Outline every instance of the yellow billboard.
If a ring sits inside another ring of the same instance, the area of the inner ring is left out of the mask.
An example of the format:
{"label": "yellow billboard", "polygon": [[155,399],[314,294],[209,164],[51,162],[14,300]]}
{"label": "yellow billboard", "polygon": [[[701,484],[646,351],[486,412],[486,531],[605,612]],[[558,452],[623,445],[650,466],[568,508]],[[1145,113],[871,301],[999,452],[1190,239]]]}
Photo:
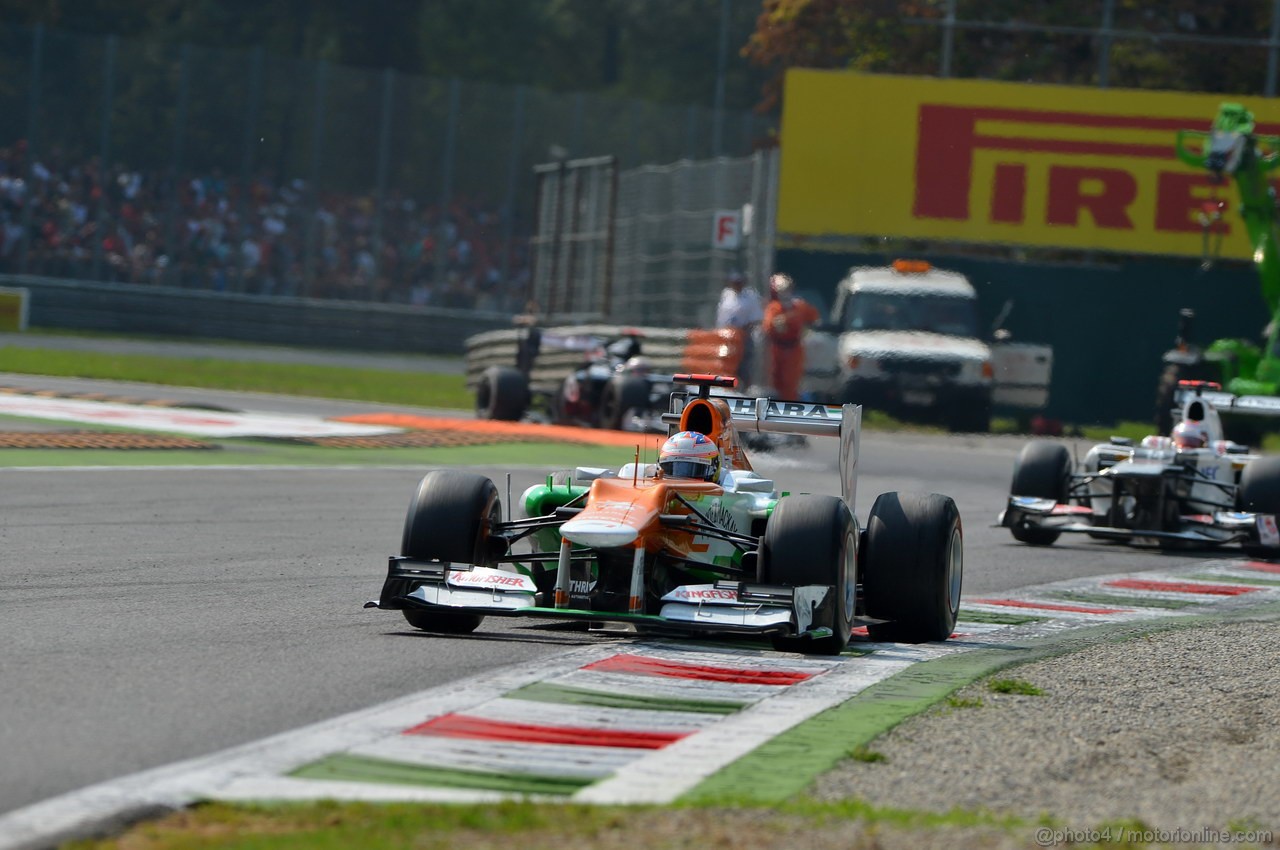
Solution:
{"label": "yellow billboard", "polygon": [[25,331],[27,327],[29,292],[26,288],[16,288],[0,287],[0,331],[7,331],[16,332]]}
{"label": "yellow billboard", "polygon": [[1205,172],[1183,165],[1174,155],[1177,130],[1208,130],[1221,101],[1241,102],[1256,114],[1258,134],[1280,134],[1280,102],[1261,98],[877,75],[797,69],[786,74],[777,229],[784,242],[795,244],[835,237],[897,237],[947,241],[1200,256],[1204,252],[1205,214],[1218,199],[1227,201],[1221,220],[1212,226],[1223,257],[1248,258],[1251,253],[1234,185],[1214,186]]}

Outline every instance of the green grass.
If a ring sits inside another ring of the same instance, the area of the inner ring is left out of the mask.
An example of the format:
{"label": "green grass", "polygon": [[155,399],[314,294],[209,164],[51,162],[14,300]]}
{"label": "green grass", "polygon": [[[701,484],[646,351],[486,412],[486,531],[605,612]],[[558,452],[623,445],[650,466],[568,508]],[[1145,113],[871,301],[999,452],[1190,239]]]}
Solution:
{"label": "green grass", "polygon": [[1037,696],[1044,695],[1044,690],[1025,680],[1012,678],[997,678],[989,681],[986,686],[992,693]]}
{"label": "green grass", "polygon": [[[749,824],[758,846],[781,847],[807,843],[856,847],[879,846],[874,836],[898,830],[975,829],[1012,836],[1027,834],[1037,825],[1024,819],[965,809],[936,813],[875,806],[859,800],[833,802],[799,799],[768,808],[727,804],[710,807],[629,807],[507,802],[476,805],[332,803],[257,805],[204,804],[135,826],[118,838],[78,841],[63,846],[65,850],[197,850],[232,847],[242,850],[380,850],[520,847],[524,850],[561,850],[566,847],[591,847],[597,850],[631,850],[636,847],[735,846],[741,843],[742,824]],[[849,841],[859,833],[864,841]]]}
{"label": "green grass", "polygon": [[519,466],[557,467],[594,466],[617,467],[629,460],[633,454],[626,448],[589,446],[560,443],[514,443],[446,448],[345,449],[245,440],[221,442],[214,450],[4,449],[0,454],[0,468],[26,467],[115,466],[260,466],[329,466],[352,465],[372,466],[457,465],[510,467]]}
{"label": "green grass", "polygon": [[1097,442],[1105,442],[1114,436],[1127,438],[1132,440],[1136,443],[1154,432],[1154,426],[1150,423],[1126,421],[1110,425],[1087,425],[1078,427],[1079,436]]}
{"label": "green grass", "polygon": [[362,368],[137,355],[126,355],[30,348],[0,347],[0,372],[141,382],[161,385],[258,392],[448,409],[470,409],[474,404],[463,375],[393,371]]}
{"label": "green grass", "polygon": [[946,705],[950,708],[956,709],[977,708],[983,707],[984,703],[981,698],[971,697],[960,697],[954,695],[946,697]]}
{"label": "green grass", "polygon": [[849,757],[854,761],[866,763],[879,763],[887,761],[887,757],[881,752],[870,749],[865,746],[857,746],[849,752]]}

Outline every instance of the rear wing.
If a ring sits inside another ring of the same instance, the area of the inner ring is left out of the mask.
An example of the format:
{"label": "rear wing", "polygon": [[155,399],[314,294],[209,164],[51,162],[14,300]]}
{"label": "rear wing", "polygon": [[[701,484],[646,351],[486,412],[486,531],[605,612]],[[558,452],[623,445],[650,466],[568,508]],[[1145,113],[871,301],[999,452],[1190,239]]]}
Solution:
{"label": "rear wing", "polygon": [[728,404],[734,429],[740,433],[753,432],[839,438],[839,465],[843,499],[853,513],[855,507],[857,462],[862,409],[860,405],[849,404],[839,405],[725,395],[710,396],[711,387],[725,388],[736,385],[736,378],[719,376],[678,374],[671,377],[673,382],[698,385],[697,392],[677,391],[671,393],[669,411],[660,417],[673,433],[679,427],[684,409],[692,397],[715,398]]}
{"label": "rear wing", "polygon": [[1195,398],[1209,403],[1220,413],[1237,414],[1266,417],[1280,417],[1280,397],[1257,395],[1237,395],[1221,390],[1217,384],[1206,382],[1181,381],[1174,392],[1174,408],[1175,420],[1180,416],[1187,402]]}

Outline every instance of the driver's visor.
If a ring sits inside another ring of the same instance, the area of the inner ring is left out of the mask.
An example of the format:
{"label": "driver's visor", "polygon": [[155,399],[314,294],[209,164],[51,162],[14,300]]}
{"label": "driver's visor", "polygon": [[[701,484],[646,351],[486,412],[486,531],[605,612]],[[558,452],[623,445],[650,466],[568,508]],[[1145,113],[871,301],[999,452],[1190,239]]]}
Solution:
{"label": "driver's visor", "polygon": [[707,461],[699,459],[680,459],[678,460],[668,460],[660,462],[660,466],[665,476],[671,477],[707,480],[711,470],[711,464]]}

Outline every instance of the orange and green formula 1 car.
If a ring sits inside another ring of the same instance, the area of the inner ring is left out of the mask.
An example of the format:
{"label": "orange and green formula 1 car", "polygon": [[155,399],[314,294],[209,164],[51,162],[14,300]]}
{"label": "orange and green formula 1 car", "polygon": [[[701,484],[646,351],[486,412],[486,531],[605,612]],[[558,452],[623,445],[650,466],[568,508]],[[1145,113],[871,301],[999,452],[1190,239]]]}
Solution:
{"label": "orange and green formula 1 car", "polygon": [[[551,477],[523,493],[524,517],[504,519],[497,486],[485,476],[457,470],[432,471],[422,478],[408,509],[399,556],[391,557],[380,597],[365,606],[402,611],[410,625],[431,632],[469,633],[488,615],[628,623],[647,633],[770,635],[777,648],[812,654],[836,654],[846,646],[855,625],[866,624],[872,639],[917,642],[947,639],[955,625],[962,584],[963,533],[955,501],[944,495],[883,493],[876,499],[863,530],[854,511],[861,407],[710,396],[711,387],[733,387],[733,377],[677,374],[672,381],[698,387],[695,393],[675,391],[664,419],[673,431],[703,434],[717,445],[723,465],[713,481],[676,477],[655,464],[630,463],[617,470],[583,467]],[[780,493],[773,482],[754,472],[741,444],[740,431],[838,437],[841,495]]]}

